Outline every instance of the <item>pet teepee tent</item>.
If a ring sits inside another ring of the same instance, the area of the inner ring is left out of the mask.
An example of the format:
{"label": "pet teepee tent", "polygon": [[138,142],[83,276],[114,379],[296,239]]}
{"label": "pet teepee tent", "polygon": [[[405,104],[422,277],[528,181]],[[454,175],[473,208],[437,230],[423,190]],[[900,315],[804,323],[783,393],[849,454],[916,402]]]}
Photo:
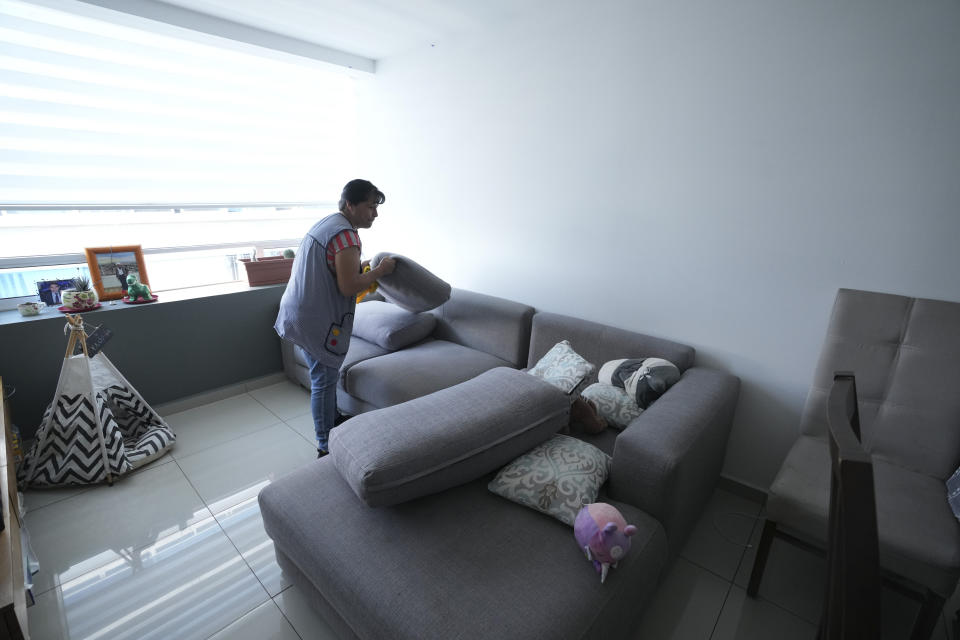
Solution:
{"label": "pet teepee tent", "polygon": [[[145,401],[102,352],[89,358],[86,341],[87,336],[80,316],[67,315],[68,323],[65,329],[70,336],[54,399],[47,409],[33,445],[25,457],[19,469],[19,480],[26,486],[52,486],[70,484],[85,484],[105,481],[112,485],[114,477],[122,475],[165,453],[175,441],[175,436],[167,424]],[[74,355],[77,343],[81,345],[82,353]]]}

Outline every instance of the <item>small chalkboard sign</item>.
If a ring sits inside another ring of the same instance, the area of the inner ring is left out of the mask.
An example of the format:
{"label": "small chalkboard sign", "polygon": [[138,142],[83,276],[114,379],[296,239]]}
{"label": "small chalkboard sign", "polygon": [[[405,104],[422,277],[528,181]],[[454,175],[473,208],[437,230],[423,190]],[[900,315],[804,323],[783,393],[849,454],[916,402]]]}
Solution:
{"label": "small chalkboard sign", "polygon": [[100,324],[86,339],[87,350],[89,357],[93,357],[98,353],[114,334],[112,330]]}

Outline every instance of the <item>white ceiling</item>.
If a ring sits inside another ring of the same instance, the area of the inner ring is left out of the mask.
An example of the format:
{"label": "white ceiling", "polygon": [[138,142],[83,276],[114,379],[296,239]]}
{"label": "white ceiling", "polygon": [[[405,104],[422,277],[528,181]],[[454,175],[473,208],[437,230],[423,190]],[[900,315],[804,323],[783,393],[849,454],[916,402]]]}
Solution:
{"label": "white ceiling", "polygon": [[480,30],[533,7],[536,0],[158,0],[161,2],[364,57],[376,60],[435,44],[439,45],[452,37]]}

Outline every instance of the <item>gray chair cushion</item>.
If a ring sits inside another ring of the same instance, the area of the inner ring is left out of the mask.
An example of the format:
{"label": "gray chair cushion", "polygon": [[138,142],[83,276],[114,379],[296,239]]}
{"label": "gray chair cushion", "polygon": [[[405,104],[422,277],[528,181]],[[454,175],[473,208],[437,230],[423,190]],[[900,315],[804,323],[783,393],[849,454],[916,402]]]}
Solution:
{"label": "gray chair cushion", "polygon": [[[529,352],[526,366],[531,366],[559,341],[564,339],[569,340],[581,356],[598,367],[609,361],[622,358],[639,358],[654,357],[666,359],[676,365],[681,373],[693,365],[695,350],[691,347],[678,343],[563,315],[543,312],[538,312],[533,318]],[[598,381],[598,370],[584,381],[584,387]]]}
{"label": "gray chair cushion", "polygon": [[[960,575],[960,527],[947,502],[942,481],[901,467],[874,456],[873,463],[881,566],[926,586],[943,595],[951,594]],[[829,447],[825,438],[801,436],[791,449],[769,491],[767,505],[768,518],[787,530],[822,544],[826,543],[830,484],[830,468]]]}
{"label": "gray chair cushion", "polygon": [[358,496],[370,506],[392,505],[467,482],[501,466],[547,439],[568,423],[570,402],[566,394],[544,381],[511,368],[501,367],[486,372],[468,381],[398,405],[362,414],[346,422],[330,433],[330,455],[338,470]]}
{"label": "gray chair cushion", "polygon": [[801,432],[808,435],[826,435],[826,399],[836,370],[852,371],[856,377],[864,448],[875,456],[945,481],[960,464],[960,303],[939,301],[840,288],[837,294],[827,334],[801,421]]}
{"label": "gray chair cushion", "polygon": [[383,258],[390,257],[396,260],[395,271],[378,279],[378,291],[384,299],[412,312],[417,313],[436,308],[448,300],[451,293],[450,285],[414,261],[401,255],[386,253],[378,253],[371,261],[371,267],[376,267]]}
{"label": "gray chair cushion", "polygon": [[650,598],[669,554],[661,525],[640,510],[625,503],[611,502],[639,531],[632,539],[631,550],[602,585],[593,567],[578,548],[571,528],[549,517],[490,494],[485,487],[489,476],[436,494],[391,507],[371,509],[358,499],[327,458],[298,469],[264,488],[259,497],[265,527],[275,544],[281,566],[294,565],[307,579],[297,583],[311,592],[315,588],[359,638],[405,640],[512,638],[566,640],[577,638],[629,637],[635,633],[636,618]]}
{"label": "gray chair cushion", "polygon": [[[457,343],[495,356],[517,368],[527,366],[527,353],[529,344],[531,320],[535,311],[533,307],[501,298],[461,289],[454,289],[448,302],[432,312],[438,320],[434,333],[434,337]],[[552,347],[559,339],[547,347]]]}
{"label": "gray chair cushion", "polygon": [[403,350],[356,363],[345,372],[341,379],[344,390],[370,406],[381,408],[407,401],[468,380],[490,369],[511,364],[487,353],[442,340],[429,340]]}
{"label": "gray chair cushion", "polygon": [[401,349],[424,339],[430,334],[436,323],[435,316],[425,313],[414,313],[391,303],[378,301],[371,301],[357,306],[354,318],[353,337],[358,337],[373,343],[390,351]]}

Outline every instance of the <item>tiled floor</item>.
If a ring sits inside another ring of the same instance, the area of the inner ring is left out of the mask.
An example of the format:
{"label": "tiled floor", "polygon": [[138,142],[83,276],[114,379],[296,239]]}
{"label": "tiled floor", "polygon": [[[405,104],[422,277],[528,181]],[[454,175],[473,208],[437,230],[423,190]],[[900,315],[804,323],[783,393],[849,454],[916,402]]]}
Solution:
{"label": "tiled floor", "polygon": [[[42,569],[34,577],[35,605],[28,610],[32,640],[67,639],[175,639],[324,640],[335,636],[276,565],[271,542],[264,532],[255,495],[270,480],[315,459],[307,392],[283,382],[166,416],[179,439],[172,452],[112,486],[26,492],[27,524]],[[679,558],[671,567],[637,631],[636,638],[698,640],[814,638],[825,572],[825,561],[780,542],[774,544],[759,599],[747,598],[744,589],[760,527],[760,505],[719,489]],[[894,593],[884,593],[884,638],[904,638],[916,606]],[[956,640],[942,619],[934,638]]]}

